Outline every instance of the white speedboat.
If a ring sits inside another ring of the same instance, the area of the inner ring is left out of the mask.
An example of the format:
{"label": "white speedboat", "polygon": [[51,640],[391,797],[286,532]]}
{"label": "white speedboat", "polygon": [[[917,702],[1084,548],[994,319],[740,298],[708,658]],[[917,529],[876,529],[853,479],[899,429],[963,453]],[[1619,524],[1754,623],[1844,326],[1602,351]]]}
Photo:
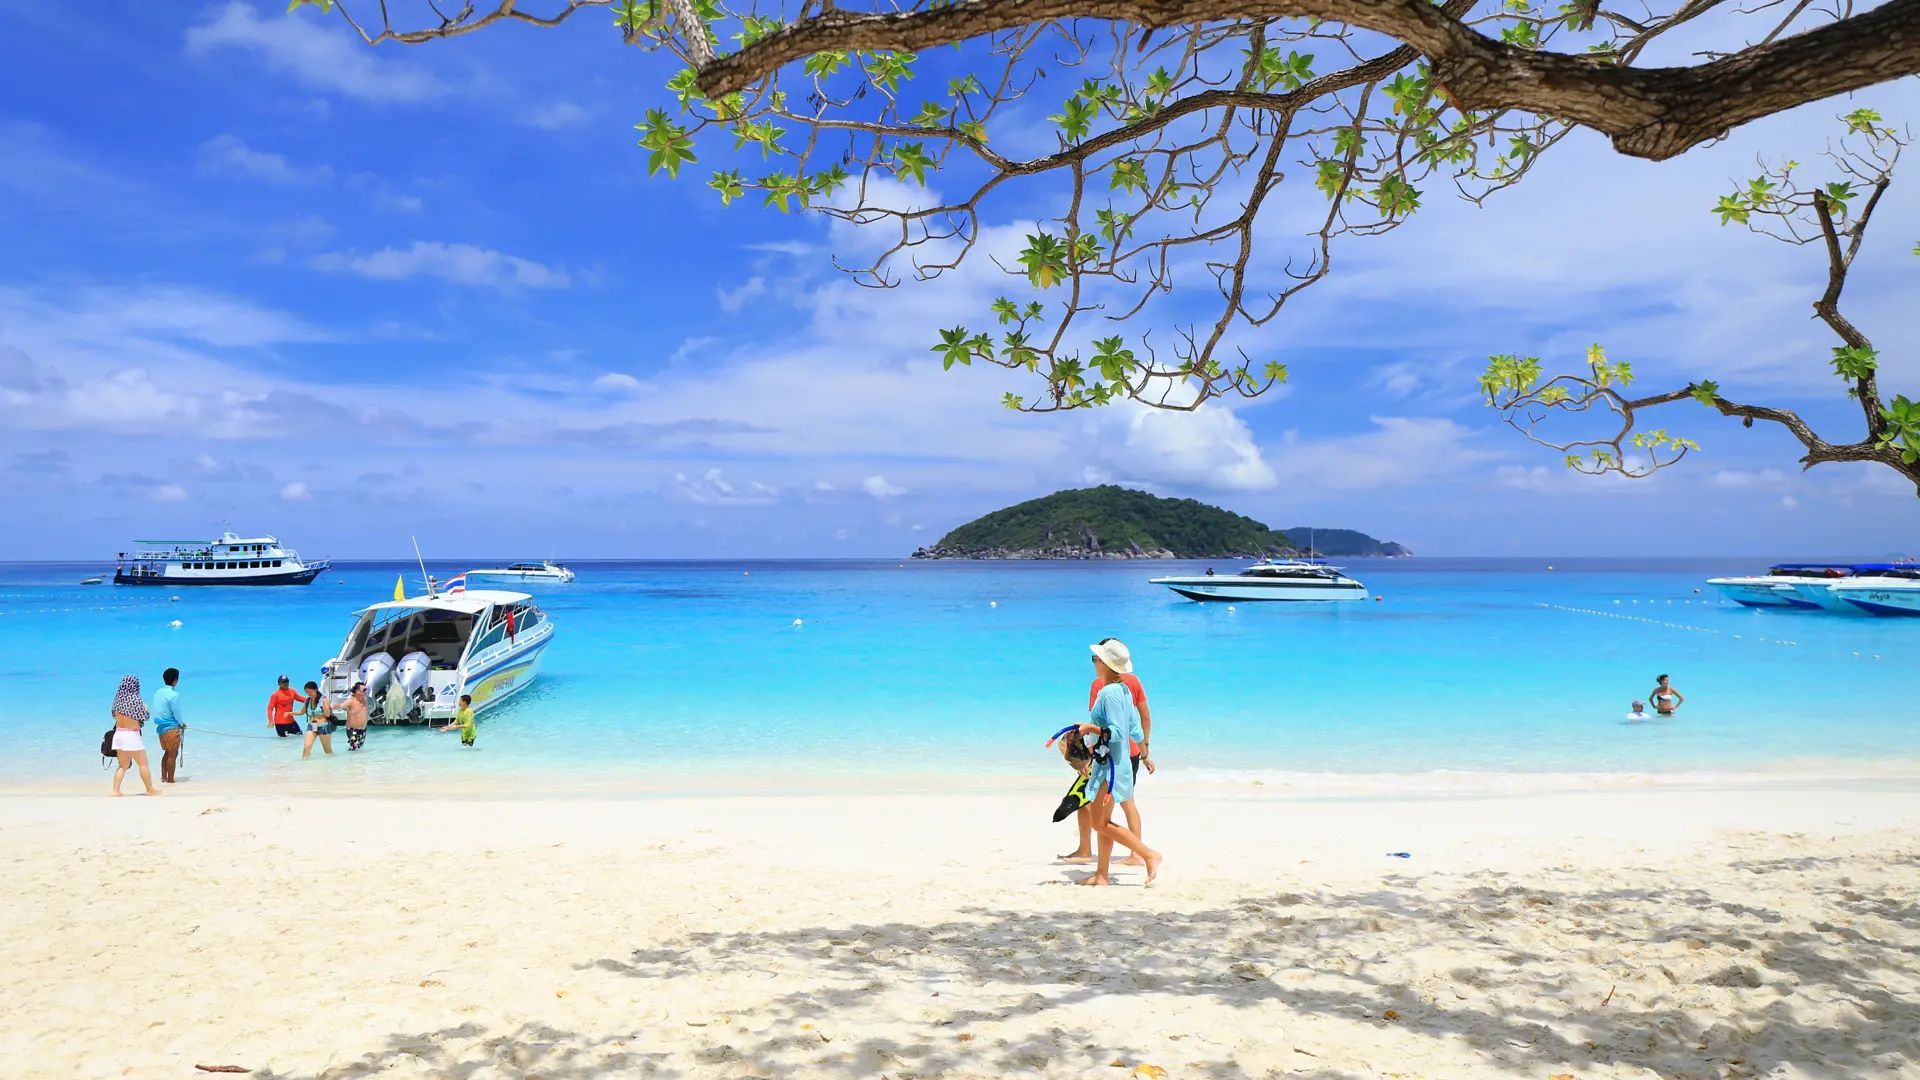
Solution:
{"label": "white speedboat", "polygon": [[1844,604],[1829,590],[1829,586],[1858,572],[1862,564],[1818,564],[1796,563],[1775,565],[1764,575],[1712,578],[1707,582],[1727,598],[1745,606],[1843,610]]}
{"label": "white speedboat", "polygon": [[575,579],[575,573],[548,560],[539,563],[521,562],[502,568],[468,570],[465,576],[468,580],[485,583],[572,583]]}
{"label": "white speedboat", "polygon": [[461,694],[471,694],[476,716],[504,702],[534,682],[543,653],[556,632],[552,623],[527,593],[492,590],[465,590],[383,602],[360,610],[337,656],[322,665],[322,691],[337,710],[355,683],[367,683],[370,721],[391,724],[448,722],[454,717]]}
{"label": "white speedboat", "polygon": [[1912,563],[1866,564],[1857,567],[1854,575],[1832,583],[1829,587],[1830,593],[1843,604],[1878,615],[1920,616],[1920,566]]}
{"label": "white speedboat", "polygon": [[1303,559],[1262,560],[1232,575],[1216,575],[1210,570],[1203,575],[1152,578],[1151,583],[1165,586],[1185,597],[1198,601],[1281,601],[1310,602],[1366,599],[1366,589],[1362,583],[1343,574],[1340,569],[1317,560]]}
{"label": "white speedboat", "polygon": [[172,586],[223,585],[307,585],[330,567],[329,561],[303,562],[295,551],[286,548],[273,536],[243,538],[229,531],[212,541],[137,541],[143,547],[131,553],[121,552],[113,579],[115,584]]}

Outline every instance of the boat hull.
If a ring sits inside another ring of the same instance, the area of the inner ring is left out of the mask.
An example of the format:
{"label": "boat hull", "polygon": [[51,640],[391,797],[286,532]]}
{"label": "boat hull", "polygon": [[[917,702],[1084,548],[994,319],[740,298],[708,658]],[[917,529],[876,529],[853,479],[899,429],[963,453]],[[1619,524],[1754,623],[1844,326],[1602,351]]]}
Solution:
{"label": "boat hull", "polygon": [[1726,598],[1744,606],[1753,607],[1815,608],[1821,605],[1798,598],[1792,586],[1764,579],[1739,580],[1715,580],[1708,582]]}
{"label": "boat hull", "polygon": [[1879,616],[1897,616],[1920,617],[1920,589],[1876,588],[1858,588],[1835,591],[1843,603]]}
{"label": "boat hull", "polygon": [[1792,586],[1795,597],[1807,606],[1834,611],[1846,611],[1850,609],[1840,594],[1835,593],[1827,583],[1797,583]]}
{"label": "boat hull", "polygon": [[1195,580],[1153,579],[1153,583],[1163,585],[1181,596],[1200,602],[1333,602],[1365,600],[1366,588],[1358,582],[1328,582],[1324,584],[1279,581],[1268,583],[1239,581],[1233,578]]}
{"label": "boat hull", "polygon": [[206,586],[265,586],[309,584],[328,569],[328,564],[315,564],[299,570],[282,573],[222,577],[214,575],[130,574],[117,570],[112,581],[119,585],[179,587]]}

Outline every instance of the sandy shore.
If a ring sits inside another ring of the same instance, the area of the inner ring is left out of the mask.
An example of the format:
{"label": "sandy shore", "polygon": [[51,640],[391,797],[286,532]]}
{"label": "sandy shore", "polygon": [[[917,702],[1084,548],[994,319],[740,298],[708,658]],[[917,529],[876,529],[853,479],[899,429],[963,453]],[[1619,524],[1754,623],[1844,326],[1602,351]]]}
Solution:
{"label": "sandy shore", "polygon": [[191,1077],[196,1064],[246,1066],[258,1077],[360,1077],[1007,1077],[1214,1077],[1920,1077],[1920,790],[1608,791],[1476,799],[1269,799],[1144,794],[1149,838],[1170,856],[1157,887],[1076,888],[1050,856],[1071,846],[1068,828],[1045,823],[1057,788],[1005,795],[535,800],[336,798],[227,793],[191,783],[162,800],[34,793],[0,798],[1,1057],[7,1077]]}

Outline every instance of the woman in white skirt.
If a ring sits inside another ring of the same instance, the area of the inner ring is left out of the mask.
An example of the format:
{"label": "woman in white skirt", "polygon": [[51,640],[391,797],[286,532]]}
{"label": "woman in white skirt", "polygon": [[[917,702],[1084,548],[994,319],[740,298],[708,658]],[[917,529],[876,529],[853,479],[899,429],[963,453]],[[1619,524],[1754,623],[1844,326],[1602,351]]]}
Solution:
{"label": "woman in white skirt", "polygon": [[124,676],[113,702],[115,725],[112,744],[119,764],[113,776],[112,796],[122,796],[121,786],[123,778],[130,765],[137,764],[148,795],[157,796],[162,794],[153,784],[143,740],[142,729],[149,716],[148,708],[143,701],[138,676]]}

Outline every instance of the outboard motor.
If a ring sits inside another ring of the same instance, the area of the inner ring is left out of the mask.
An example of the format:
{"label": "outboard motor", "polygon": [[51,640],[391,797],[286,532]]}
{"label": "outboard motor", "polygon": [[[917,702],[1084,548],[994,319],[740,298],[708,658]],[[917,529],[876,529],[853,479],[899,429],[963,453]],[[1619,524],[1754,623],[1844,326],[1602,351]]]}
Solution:
{"label": "outboard motor", "polygon": [[431,668],[431,659],[425,652],[416,650],[405,655],[394,669],[393,681],[402,688],[410,701],[419,701],[425,696]]}
{"label": "outboard motor", "polygon": [[395,659],[387,652],[376,652],[364,658],[358,669],[358,681],[366,685],[368,700],[378,702],[390,682]]}

